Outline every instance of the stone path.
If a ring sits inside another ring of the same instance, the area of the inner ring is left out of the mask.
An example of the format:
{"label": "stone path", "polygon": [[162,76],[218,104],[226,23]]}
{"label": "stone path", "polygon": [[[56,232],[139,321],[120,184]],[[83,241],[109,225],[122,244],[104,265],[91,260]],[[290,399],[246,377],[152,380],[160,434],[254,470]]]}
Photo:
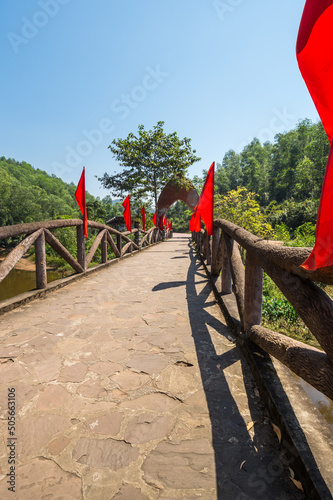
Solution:
{"label": "stone path", "polygon": [[[217,499],[221,500],[270,499],[278,500],[304,498],[289,478],[287,463],[248,368],[239,352],[210,291],[206,276],[184,234],[174,238],[13,311],[1,316],[0,405],[2,438],[0,453],[0,499],[30,500],[81,499],[90,500]],[[15,397],[15,440],[9,441],[7,402],[9,390]],[[15,493],[8,490],[9,456],[15,459]],[[248,430],[249,422],[257,422]]]}

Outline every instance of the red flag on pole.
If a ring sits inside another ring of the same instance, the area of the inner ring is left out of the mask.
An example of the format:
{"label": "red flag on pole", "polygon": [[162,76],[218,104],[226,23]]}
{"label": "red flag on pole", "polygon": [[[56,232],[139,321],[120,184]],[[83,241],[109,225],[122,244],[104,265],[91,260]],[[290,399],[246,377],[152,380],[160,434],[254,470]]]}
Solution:
{"label": "red flag on pole", "polygon": [[165,215],[163,222],[163,226],[164,224],[165,229],[167,229],[167,217]]}
{"label": "red flag on pole", "polygon": [[172,220],[170,220],[168,224],[168,227],[171,232],[172,230]]}
{"label": "red flag on pole", "polygon": [[215,162],[213,162],[208,171],[204,186],[200,195],[199,200],[198,207],[196,212],[195,219],[196,228],[198,228],[198,221],[197,217],[200,216],[206,226],[208,236],[213,234],[213,227],[214,195],[214,168]]}
{"label": "red flag on pole", "polygon": [[201,221],[200,214],[198,209],[198,205],[194,208],[194,212],[192,214],[189,224],[189,228],[191,232],[200,232],[201,230]]}
{"label": "red flag on pole", "polygon": [[123,216],[125,220],[126,227],[128,231],[132,231],[131,226],[131,218],[130,201],[129,194],[125,199],[122,205],[124,208]]}
{"label": "red flag on pole", "polygon": [[77,202],[81,212],[83,216],[83,221],[84,235],[87,239],[88,235],[87,210],[86,205],[86,200],[85,179],[85,167],[83,167],[83,169],[75,194],[75,198]]}
{"label": "red flag on pole", "polygon": [[332,140],[333,136],[333,43],[332,31],[333,19],[333,0],[306,0],[297,38],[296,52],[299,68],[319,114],[331,145],[331,149],[329,155],[325,173],[317,219],[315,245],[309,257],[302,265],[305,269],[312,270],[333,265],[333,168]]}
{"label": "red flag on pole", "polygon": [[154,225],[157,226],[157,217],[156,212],[155,212],[152,219]]}
{"label": "red flag on pole", "polygon": [[159,229],[162,230],[163,230],[164,226],[163,225],[163,213],[159,218]]}
{"label": "red flag on pole", "polygon": [[143,231],[145,231],[146,223],[146,221],[145,208],[143,204],[141,211],[142,215],[142,225]]}

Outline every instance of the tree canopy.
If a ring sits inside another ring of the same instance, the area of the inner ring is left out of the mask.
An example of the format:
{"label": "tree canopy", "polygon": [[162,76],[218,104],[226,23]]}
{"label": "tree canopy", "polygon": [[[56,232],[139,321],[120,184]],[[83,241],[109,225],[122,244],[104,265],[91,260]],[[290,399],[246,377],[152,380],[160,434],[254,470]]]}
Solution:
{"label": "tree canopy", "polygon": [[184,177],[189,166],[201,159],[195,155],[196,151],[191,149],[191,138],[180,139],[176,132],[168,134],[163,131],[164,122],[159,120],[152,130],[145,130],[143,125],[139,125],[137,135],[131,133],[124,139],[114,139],[109,147],[115,158],[123,169],[123,171],[110,176],[107,172],[99,180],[105,188],[109,188],[113,195],[122,197],[129,193],[136,199],[154,198],[156,208],[158,193],[171,178],[179,176]]}
{"label": "tree canopy", "polygon": [[[41,169],[37,169],[25,162],[19,162],[12,158],[6,159],[3,155],[0,159],[0,226],[58,218],[62,216],[77,218],[81,216],[75,197],[76,186],[73,182],[69,184],[54,175],[50,175]],[[101,200],[86,192],[88,219],[95,220],[99,219],[103,221],[116,215],[122,215],[121,203],[114,203],[111,198],[107,196]]]}

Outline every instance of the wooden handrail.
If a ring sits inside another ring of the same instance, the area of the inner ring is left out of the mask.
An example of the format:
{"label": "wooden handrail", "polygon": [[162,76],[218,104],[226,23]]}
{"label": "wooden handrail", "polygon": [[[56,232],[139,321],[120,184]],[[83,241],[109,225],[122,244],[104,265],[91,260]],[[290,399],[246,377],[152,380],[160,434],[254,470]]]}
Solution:
{"label": "wooden handrail", "polygon": [[[132,232],[127,231],[121,232],[107,225],[93,221],[88,221],[88,228],[100,230],[86,256],[85,251],[85,239],[83,233],[83,221],[79,219],[59,219],[0,227],[0,240],[26,235],[24,239],[10,252],[0,264],[0,283],[5,278],[31,246],[35,243],[36,251],[36,278],[37,288],[42,289],[47,286],[45,241],[73,268],[76,273],[85,273],[100,244],[102,251],[102,264],[107,263],[107,245],[109,244],[116,259],[124,256],[126,252],[139,251],[144,247],[162,240],[161,232],[154,227],[147,231],[142,231],[137,225]],[[54,235],[50,230],[70,227],[76,228],[77,246],[77,260],[70,253]],[[168,238],[172,236],[172,232],[166,232],[163,237]],[[130,236],[134,235],[134,241]]]}
{"label": "wooden handrail", "polygon": [[[333,300],[315,282],[333,284],[333,266],[315,271],[306,271],[300,266],[310,254],[311,249],[305,248],[287,247],[271,243],[256,236],[236,225],[223,219],[216,219],[214,223],[213,238],[208,237],[204,230],[193,234],[193,239],[213,276],[221,276],[221,295],[234,292],[242,328],[247,337],[271,355],[277,358],[295,373],[333,400],[333,324]],[[316,338],[323,351],[311,347],[301,342],[297,342],[285,335],[261,327],[263,287],[263,271],[270,276]],[[239,246],[246,251],[245,267],[240,256]]]}

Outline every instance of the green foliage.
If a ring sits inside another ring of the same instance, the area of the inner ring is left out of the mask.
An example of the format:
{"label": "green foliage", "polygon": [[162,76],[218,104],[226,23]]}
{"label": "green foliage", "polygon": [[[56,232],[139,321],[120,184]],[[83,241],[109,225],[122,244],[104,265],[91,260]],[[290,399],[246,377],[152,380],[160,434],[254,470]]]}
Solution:
{"label": "green foliage", "polygon": [[237,154],[233,150],[229,150],[225,155],[221,165],[218,162],[215,174],[215,188],[217,194],[227,194],[228,191],[237,189],[238,186],[242,185],[242,176],[241,159],[241,155]]}
{"label": "green foliage", "polygon": [[182,201],[178,201],[167,211],[167,216],[169,220],[172,219],[173,231],[183,233],[189,233],[189,221],[192,214],[192,211],[188,209],[188,207]]}
{"label": "green foliage", "polygon": [[75,186],[64,183],[61,179],[51,176],[44,172],[38,169],[36,170],[30,165],[25,162],[19,163],[12,159],[7,160],[3,157],[0,158],[0,174],[1,178],[0,189],[0,225],[2,226],[43,220],[55,218],[60,215],[66,213],[77,218],[79,211],[74,196],[75,190]]}
{"label": "green foliage", "polygon": [[282,223],[283,224],[277,224],[274,228],[274,239],[280,241],[284,244],[286,245],[290,240],[290,235],[289,230],[286,224]]}
{"label": "green foliage", "polygon": [[215,196],[214,218],[222,218],[232,222],[257,235],[264,238],[269,238],[272,234],[272,229],[271,225],[267,223],[264,214],[263,214],[257,201],[256,202],[257,194],[250,192],[244,187],[238,187],[237,190],[232,190],[223,196],[219,195]]}
{"label": "green foliage", "polygon": [[299,318],[299,317],[292,305],[285,299],[280,299],[265,297],[264,295],[263,300],[263,316],[269,320],[274,321],[278,319],[283,318],[289,323],[295,323]]}
{"label": "green foliage", "polygon": [[267,219],[274,228],[280,224],[285,224],[291,232],[295,231],[297,227],[301,226],[307,222],[316,223],[319,201],[320,200],[308,199],[301,202],[291,199],[286,200],[279,205],[274,201],[267,207],[266,211]]}
{"label": "green foliage", "polygon": [[[58,178],[39,169],[35,169],[26,162],[18,162],[13,159],[6,159],[3,155],[0,159],[0,174],[1,178],[0,189],[0,225],[2,226],[60,218],[78,218],[82,217],[75,198],[76,187],[74,183],[68,184]],[[107,221],[107,216],[122,215],[123,209],[120,203],[114,204],[109,196],[102,200],[86,193],[88,219],[103,222]],[[76,256],[76,241],[75,232],[70,228],[56,230],[55,234],[69,251]],[[14,240],[8,239],[2,243],[3,247],[18,243],[21,237]],[[52,249],[48,248],[49,259],[57,259],[56,254]]]}
{"label": "green foliage", "polygon": [[263,292],[262,325],[274,331],[277,331],[295,339],[321,349],[321,348],[317,340],[306,326],[293,307],[287,300],[279,289],[268,275],[264,272]]}
{"label": "green foliage", "polygon": [[288,246],[307,247],[313,247],[315,243],[315,233],[316,227],[312,222],[307,222],[298,227],[295,231],[294,235],[294,239],[288,242]]}
{"label": "green foliage", "polygon": [[166,134],[163,129],[164,122],[159,120],[152,130],[146,131],[143,125],[139,125],[137,135],[131,133],[124,139],[115,139],[109,147],[115,158],[123,169],[123,171],[110,176],[107,172],[99,180],[105,188],[109,188],[114,195],[122,197],[129,192],[133,198],[140,199],[154,198],[156,208],[158,193],[170,179],[172,176],[179,175],[185,177],[187,168],[195,162],[201,159],[194,155],[196,151],[191,149],[191,142],[190,138],[179,139],[176,132]]}
{"label": "green foliage", "polygon": [[[195,175],[192,180],[192,183],[195,189],[197,190],[198,194],[200,194],[202,190],[204,183],[204,179],[199,177],[200,176]],[[216,185],[216,182],[215,183]]]}

